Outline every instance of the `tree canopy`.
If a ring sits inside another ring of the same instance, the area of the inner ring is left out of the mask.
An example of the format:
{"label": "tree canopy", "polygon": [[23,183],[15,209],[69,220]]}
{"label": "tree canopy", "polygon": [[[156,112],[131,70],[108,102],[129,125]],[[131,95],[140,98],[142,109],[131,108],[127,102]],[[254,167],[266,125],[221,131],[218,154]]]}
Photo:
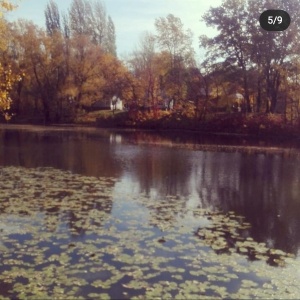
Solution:
{"label": "tree canopy", "polygon": [[[221,63],[234,67],[240,75],[243,92],[247,103],[247,112],[254,110],[260,111],[264,105],[265,111],[275,113],[282,86],[284,71],[292,58],[299,55],[300,21],[298,12],[299,4],[298,0],[288,0],[284,1],[276,0],[271,2],[266,0],[261,1],[249,0],[224,0],[221,6],[212,8],[204,15],[203,19],[208,26],[215,27],[219,32],[215,37],[211,38],[204,36],[200,36],[200,45],[207,49],[207,57],[206,64]],[[289,12],[293,21],[291,25],[287,30],[280,32],[270,32],[266,31],[259,26],[259,16],[265,10],[278,7]],[[256,103],[251,102],[251,96],[256,98]]]}
{"label": "tree canopy", "polygon": [[[10,96],[10,93],[13,87],[14,82],[21,80],[19,76],[13,73],[10,65],[2,62],[0,62],[0,114],[4,116],[5,119],[8,120],[11,118],[11,114],[9,113],[10,107],[11,109],[12,100]],[[0,34],[1,38],[0,41],[0,52],[4,52],[7,48],[9,42],[7,34],[7,24],[4,18],[5,13],[14,9],[16,7],[12,3],[6,0],[0,0]]]}
{"label": "tree canopy", "polygon": [[[300,18],[298,12],[300,4],[298,0],[275,0],[271,3],[267,0],[225,0],[217,7],[211,7],[202,17],[207,26],[217,29],[217,34],[211,38],[200,34],[200,47],[207,51],[204,61],[197,61],[192,45],[193,35],[190,29],[186,28],[180,18],[171,14],[154,19],[154,31],[143,34],[135,50],[122,60],[117,57],[116,44],[116,27],[102,0],[72,0],[69,9],[61,13],[55,0],[49,0],[45,8],[45,29],[29,21],[24,20],[8,23],[5,18],[5,12],[14,8],[10,1],[0,0],[0,10],[2,14],[0,20],[0,50],[1,54],[0,67],[1,86],[0,91],[0,113],[8,120],[12,114],[34,119],[41,118],[46,122],[72,121],[79,115],[87,111],[97,102],[105,103],[114,96],[123,98],[127,106],[142,106],[151,109],[162,107],[167,109],[174,108],[174,112],[191,116],[203,120],[207,114],[238,112],[245,113],[282,113],[285,119],[294,122],[300,118],[300,83],[298,74],[300,63]],[[280,32],[267,32],[259,26],[259,16],[263,11],[279,7],[290,14],[292,22],[287,30]]]}

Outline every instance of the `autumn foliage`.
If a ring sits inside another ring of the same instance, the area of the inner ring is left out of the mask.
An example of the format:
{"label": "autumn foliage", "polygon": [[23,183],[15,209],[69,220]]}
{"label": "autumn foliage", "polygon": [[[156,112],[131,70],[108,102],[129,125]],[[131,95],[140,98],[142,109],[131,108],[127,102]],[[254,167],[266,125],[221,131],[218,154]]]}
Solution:
{"label": "autumn foliage", "polygon": [[[29,21],[21,20],[9,23],[2,16],[0,20],[0,81],[0,114],[7,120],[11,118],[13,122],[59,123],[96,120],[97,114],[83,118],[97,105],[109,109],[111,97],[121,98],[126,109],[122,114],[98,114],[100,126],[129,126],[151,128],[181,128],[211,131],[260,134],[297,128],[300,117],[300,56],[300,19],[297,13],[299,6],[299,0],[273,0],[275,4],[290,12],[293,21],[288,30],[281,32],[266,32],[254,22],[257,12],[269,7],[269,1],[241,0],[224,0],[220,6],[211,8],[202,16],[206,25],[219,30],[215,37],[200,36],[200,45],[207,55],[200,61],[196,59],[192,44],[194,36],[184,25],[180,19],[172,14],[154,20],[155,32],[144,32],[134,51],[121,60],[117,55],[115,26],[102,1],[72,0],[68,12],[61,14],[54,0],[49,0],[45,10],[45,29]],[[13,5],[5,0],[0,1],[2,12],[13,9]]]}

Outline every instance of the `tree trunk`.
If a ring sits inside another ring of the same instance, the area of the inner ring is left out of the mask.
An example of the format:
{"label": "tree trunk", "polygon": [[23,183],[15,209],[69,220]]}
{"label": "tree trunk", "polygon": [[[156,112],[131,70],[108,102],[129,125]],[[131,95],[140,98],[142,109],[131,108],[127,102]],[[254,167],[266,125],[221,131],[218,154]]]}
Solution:
{"label": "tree trunk", "polygon": [[261,83],[260,79],[259,78],[257,85],[257,98],[256,109],[257,113],[259,113],[261,108]]}

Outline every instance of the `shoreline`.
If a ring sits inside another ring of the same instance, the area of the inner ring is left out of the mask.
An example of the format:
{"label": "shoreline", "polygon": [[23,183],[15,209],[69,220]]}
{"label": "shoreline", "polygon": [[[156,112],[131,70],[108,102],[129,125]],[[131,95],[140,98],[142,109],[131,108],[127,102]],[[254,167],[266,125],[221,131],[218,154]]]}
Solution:
{"label": "shoreline", "polygon": [[[231,153],[235,152],[253,154],[273,154],[300,155],[300,138],[296,137],[292,138],[272,135],[256,135],[233,133],[201,132],[196,130],[176,129],[160,129],[162,130],[126,127],[102,128],[93,124],[51,124],[47,125],[27,124],[2,124],[0,126],[0,130],[17,130],[42,131],[81,130],[93,131],[101,130],[114,133],[126,134],[124,142],[136,144],[143,146],[145,145],[169,147],[174,148],[183,148],[198,151],[224,152]],[[177,135],[182,136],[183,140],[177,141]],[[184,133],[188,133],[187,137]]]}

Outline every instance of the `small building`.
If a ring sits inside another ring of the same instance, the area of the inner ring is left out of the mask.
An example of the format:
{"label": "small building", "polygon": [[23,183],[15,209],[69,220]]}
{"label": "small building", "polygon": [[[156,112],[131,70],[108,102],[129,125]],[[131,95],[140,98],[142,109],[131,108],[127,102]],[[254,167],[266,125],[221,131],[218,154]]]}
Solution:
{"label": "small building", "polygon": [[110,101],[110,109],[113,110],[123,110],[123,101],[118,97],[117,96],[113,96]]}

